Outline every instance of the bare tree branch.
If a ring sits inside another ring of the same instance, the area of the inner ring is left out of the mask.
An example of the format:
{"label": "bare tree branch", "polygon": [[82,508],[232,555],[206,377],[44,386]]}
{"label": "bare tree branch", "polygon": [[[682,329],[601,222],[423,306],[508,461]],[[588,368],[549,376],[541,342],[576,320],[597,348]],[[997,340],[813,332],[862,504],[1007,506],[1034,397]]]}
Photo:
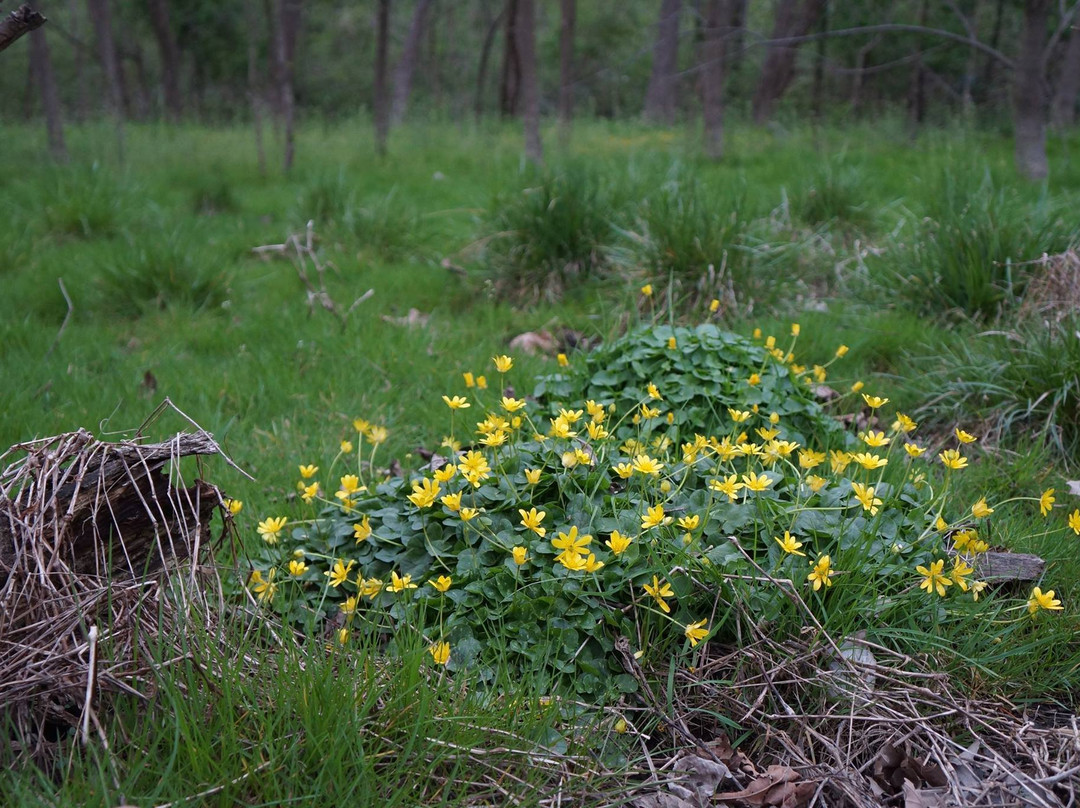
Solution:
{"label": "bare tree branch", "polygon": [[32,9],[29,5],[25,4],[20,6],[0,21],[0,52],[5,49],[21,37],[33,30],[42,26],[46,21],[45,17]]}

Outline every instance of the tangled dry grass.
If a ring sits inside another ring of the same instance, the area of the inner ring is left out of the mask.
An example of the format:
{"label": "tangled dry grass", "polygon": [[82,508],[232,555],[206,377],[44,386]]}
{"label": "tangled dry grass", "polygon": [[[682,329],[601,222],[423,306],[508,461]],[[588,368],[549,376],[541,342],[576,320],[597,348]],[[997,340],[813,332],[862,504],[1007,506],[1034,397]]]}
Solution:
{"label": "tangled dry grass", "polygon": [[162,640],[179,648],[192,610],[211,615],[208,599],[221,588],[212,564],[205,564],[211,549],[210,523],[223,503],[217,488],[199,479],[185,486],[181,472],[181,458],[222,453],[208,433],[181,433],[160,444],[132,441],[106,443],[81,430],[12,446],[0,458],[0,724],[6,728],[0,740],[15,757],[28,756],[44,764],[50,763],[64,739],[77,734],[85,744],[92,733],[106,743],[97,714],[117,692],[145,699],[153,688]]}
{"label": "tangled dry grass", "polygon": [[1046,255],[1028,265],[1031,271],[1031,279],[1027,285],[1019,313],[1021,319],[1049,320],[1053,323],[1080,313],[1080,252],[1073,248],[1064,252],[1052,255]]}

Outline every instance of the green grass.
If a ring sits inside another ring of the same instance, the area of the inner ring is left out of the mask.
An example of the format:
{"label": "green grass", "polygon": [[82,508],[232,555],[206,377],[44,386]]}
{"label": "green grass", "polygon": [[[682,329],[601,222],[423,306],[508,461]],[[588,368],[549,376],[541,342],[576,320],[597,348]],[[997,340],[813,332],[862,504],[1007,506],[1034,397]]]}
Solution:
{"label": "green grass", "polygon": [[[1004,250],[1013,259],[1072,237],[1042,213],[1075,201],[1075,172],[1059,172],[1046,188],[1030,189],[1011,176],[1011,144],[993,134],[938,131],[911,142],[898,127],[770,134],[734,126],[728,139],[730,160],[712,164],[679,134],[600,122],[576,128],[570,151],[550,154],[549,178],[567,178],[587,164],[589,179],[571,187],[522,168],[518,130],[489,124],[438,139],[422,127],[395,130],[387,160],[375,160],[368,131],[355,124],[301,130],[294,173],[260,176],[249,132],[239,129],[128,127],[128,163],[117,166],[107,127],[71,128],[72,167],[47,167],[36,131],[13,125],[4,130],[5,159],[21,168],[0,199],[0,446],[84,426],[102,434],[130,433],[165,395],[217,437],[254,482],[214,463],[209,478],[246,503],[239,524],[253,546],[255,519],[292,511],[297,464],[326,462],[360,415],[390,428],[385,458],[410,463],[417,448],[436,448],[447,423],[440,395],[462,393],[461,371],[494,374],[489,360],[522,330],[570,328],[608,338],[641,316],[625,309],[641,282],[680,281],[675,297],[693,298],[699,315],[718,289],[697,286],[709,263],[727,263],[740,305],[721,312],[726,327],[786,335],[793,320],[803,325],[797,354],[826,359],[844,342],[852,351],[830,368],[828,383],[844,391],[857,379],[907,411],[940,395],[927,424],[977,424],[991,412],[1036,434],[1052,408],[1063,447],[1076,438],[1072,353],[1038,341],[994,351],[986,368],[972,336],[979,326],[963,318],[927,319],[912,308],[894,256],[905,256],[904,275],[931,268],[929,256],[955,262],[961,287],[969,249],[912,226],[924,216],[941,222],[940,177],[962,164],[1036,224],[1017,224],[1029,246]],[[0,774],[0,803],[36,805],[162,804],[223,784],[207,804],[280,804],[325,796],[382,805],[464,804],[468,795],[439,790],[440,779],[475,775],[475,762],[446,744],[482,746],[503,730],[525,743],[638,754],[613,745],[602,713],[572,721],[518,705],[547,695],[503,670],[494,688],[456,676],[433,681],[420,636],[402,637],[389,665],[385,647],[327,657],[318,641],[301,651],[269,650],[265,635],[225,621],[233,645],[253,650],[257,663],[219,678],[211,690],[186,662],[172,669],[150,706],[124,703],[106,728],[115,748],[127,745],[112,772],[96,746],[78,751],[59,784],[26,768]],[[1040,621],[1037,637],[1020,624],[995,646],[991,621],[942,623],[934,636],[951,673],[988,694],[1065,698],[1080,686],[1076,641],[1080,571],[1075,547],[1047,537],[1038,509],[1025,508],[996,527],[1001,544],[1043,554],[1067,612]],[[555,305],[538,293],[532,306],[503,300],[474,278],[490,266],[478,244],[495,230],[527,234],[514,248],[556,271],[617,252],[602,284],[566,272],[572,292]],[[1052,485],[1070,512],[1062,461],[1036,436],[1007,447],[1012,454],[979,456],[957,497],[1014,496]],[[311,314],[296,270],[287,259],[261,260],[250,248],[282,241],[312,218],[330,295],[346,308],[370,287],[375,292],[342,324],[317,307]],[[512,755],[498,760],[525,783],[510,787],[526,805],[541,800],[545,775]],[[515,356],[521,379],[556,370],[553,358]],[[519,219],[492,227],[493,200],[522,199]],[[891,631],[915,653],[925,627],[905,624],[899,615]],[[941,377],[923,373],[911,355],[953,356]],[[431,315],[425,327],[408,328],[391,321],[414,308]],[[154,438],[185,427],[182,419],[167,416],[150,427]],[[816,233],[799,232],[782,210],[793,199],[792,217]],[[465,277],[440,264],[467,267]],[[575,204],[558,208],[567,191]]]}

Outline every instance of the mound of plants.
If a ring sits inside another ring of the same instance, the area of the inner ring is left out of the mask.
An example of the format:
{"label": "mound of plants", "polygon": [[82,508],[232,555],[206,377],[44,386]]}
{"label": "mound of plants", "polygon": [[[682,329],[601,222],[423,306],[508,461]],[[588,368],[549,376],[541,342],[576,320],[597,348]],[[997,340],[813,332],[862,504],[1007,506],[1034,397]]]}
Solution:
{"label": "mound of plants", "polygon": [[[463,389],[442,396],[449,426],[440,451],[424,466],[398,478],[375,472],[387,429],[361,420],[327,466],[308,461],[298,466],[297,492],[306,509],[301,514],[265,516],[257,526],[262,542],[247,586],[255,599],[346,652],[359,637],[379,636],[386,645],[426,643],[432,664],[504,682],[525,675],[538,686],[593,699],[640,687],[634,668],[680,658],[707,642],[738,644],[737,613],[751,614],[777,638],[818,630],[865,636],[908,653],[949,652],[949,631],[1021,639],[1027,652],[1061,640],[1034,622],[1063,607],[1054,590],[1040,586],[1021,594],[979,578],[980,556],[989,549],[988,518],[1006,502],[962,501],[950,494],[950,482],[967,467],[977,437],[958,429],[948,446],[932,452],[917,436],[917,424],[876,391],[847,393],[864,425],[843,435],[814,412],[801,387],[808,371],[792,367],[795,335],[779,350],[774,339],[753,348],[722,332],[656,328],[626,338],[625,352],[641,342],[645,358],[667,350],[671,361],[637,360],[653,380],[644,384],[602,378],[592,397],[547,404],[500,394],[514,378],[511,357],[493,357],[495,386],[479,385],[475,373],[463,374]],[[700,394],[678,379],[678,368],[702,366],[705,385],[731,370],[726,386]],[[988,650],[979,675],[990,675],[1011,646],[1006,642]],[[1080,534],[1080,510],[1046,529]],[[1048,518],[1054,510],[1053,490],[1027,499]],[[705,410],[701,401],[715,395],[730,404]],[[688,414],[708,414],[709,429],[697,427]],[[709,370],[709,350],[721,354]]]}

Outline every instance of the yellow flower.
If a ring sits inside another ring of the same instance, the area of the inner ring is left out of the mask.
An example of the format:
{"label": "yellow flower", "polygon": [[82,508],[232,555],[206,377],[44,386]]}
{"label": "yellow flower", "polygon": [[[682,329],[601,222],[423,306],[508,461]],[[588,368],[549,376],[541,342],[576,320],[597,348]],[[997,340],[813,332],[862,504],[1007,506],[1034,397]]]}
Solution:
{"label": "yellow flower", "polygon": [[391,571],[391,582],[385,585],[385,591],[391,591],[396,593],[411,589],[417,589],[418,585],[411,582],[411,575],[399,576],[396,571]]}
{"label": "yellow flower", "polygon": [[1040,609],[1045,610],[1062,610],[1063,608],[1061,601],[1055,598],[1055,590],[1049,590],[1044,593],[1039,587],[1035,587],[1027,603],[1027,607],[1030,615],[1035,615]]}
{"label": "yellow flower", "polygon": [[305,503],[310,504],[317,495],[319,486],[317,482],[304,486],[301,481],[301,498]]}
{"label": "yellow flower", "polygon": [[634,457],[632,465],[633,470],[639,473],[657,476],[664,467],[664,464],[644,454],[641,454]]}
{"label": "yellow flower", "polygon": [[756,433],[762,440],[767,441],[771,440],[779,434],[779,429],[773,428],[760,427],[755,430]]}
{"label": "yellow flower", "polygon": [[791,337],[798,337],[800,334],[800,325],[797,323],[793,323],[791,326]]}
{"label": "yellow flower", "polygon": [[367,420],[361,418],[357,418],[352,421],[354,429],[360,434],[365,435],[370,431],[371,425]]}
{"label": "yellow flower", "polygon": [[871,396],[864,393],[862,396],[864,400],[871,409],[876,409],[881,407],[888,403],[889,399],[876,396]]}
{"label": "yellow flower", "polygon": [[953,558],[953,567],[951,573],[952,582],[963,592],[967,592],[969,588],[969,584],[967,578],[974,573],[974,568],[968,565],[964,560],[958,556]]}
{"label": "yellow flower", "polygon": [[427,583],[434,587],[439,593],[445,593],[450,587],[452,583],[451,577],[446,575],[442,575],[437,578],[428,580]]}
{"label": "yellow flower", "polygon": [[874,448],[888,445],[892,440],[885,436],[884,432],[871,430],[859,435],[860,439],[869,446]]}
{"label": "yellow flower", "polygon": [[577,526],[572,526],[567,533],[559,532],[556,539],[552,539],[551,543],[554,548],[561,550],[560,556],[564,556],[580,554],[584,553],[587,546],[592,540],[592,536],[588,534],[579,535]]}
{"label": "yellow flower", "polygon": [[840,450],[830,450],[830,466],[832,471],[837,474],[842,474],[852,460],[852,455],[846,451]]}
{"label": "yellow flower", "polygon": [[255,569],[252,573],[249,581],[249,585],[257,597],[258,602],[268,604],[272,602],[277,590],[277,585],[274,580],[276,569],[270,568],[267,573],[267,578],[263,578],[261,571]]}
{"label": "yellow flower", "polygon": [[858,392],[862,390],[865,385],[863,381],[857,380],[850,388],[852,392]]}
{"label": "yellow flower", "polygon": [[587,430],[591,439],[596,440],[601,440],[607,437],[609,433],[607,431],[603,426],[594,422],[589,422],[587,425]]}
{"label": "yellow flower", "polygon": [[471,405],[466,398],[459,396],[450,397],[444,394],[442,398],[448,407],[453,410],[469,408]]}
{"label": "yellow flower", "polygon": [[546,515],[546,512],[539,511],[534,506],[528,513],[523,509],[519,509],[519,513],[522,517],[521,524],[541,537],[546,536],[546,529],[540,525]]}
{"label": "yellow flower", "polygon": [[646,390],[649,397],[654,400],[662,400],[662,397],[654,383],[648,383]]}
{"label": "yellow flower", "polygon": [[748,411],[742,411],[732,408],[728,408],[728,412],[730,416],[735,423],[743,423],[751,417],[751,413]]}
{"label": "yellow flower", "polygon": [[348,576],[356,562],[351,559],[347,564],[341,559],[337,559],[333,565],[332,569],[323,573],[329,580],[329,586],[335,588],[348,581]]}
{"label": "yellow flower", "polygon": [[336,636],[337,640],[340,645],[345,645],[348,641],[351,635],[350,629],[343,627],[337,631]]}
{"label": "yellow flower", "polygon": [[696,529],[700,523],[700,516],[696,514],[682,517],[677,520],[677,524],[681,529],[689,531]]}
{"label": "yellow flower", "polygon": [[480,512],[478,509],[469,507],[462,506],[458,512],[461,519],[466,522],[470,521],[477,516]]}
{"label": "yellow flower", "polygon": [[489,477],[491,473],[491,469],[486,459],[483,454],[474,450],[470,450],[466,455],[458,460],[458,469],[467,480],[475,487],[479,487],[479,482]]}
{"label": "yellow flower", "polygon": [[648,508],[646,513],[641,518],[641,525],[643,531],[655,527],[671,523],[671,517],[666,517],[662,503]]}
{"label": "yellow flower", "polygon": [[835,353],[835,358],[840,358],[844,356],[848,353],[849,349],[847,345],[842,344],[838,348]]}
{"label": "yellow flower", "polygon": [[466,388],[471,388],[475,386],[475,379],[473,373],[469,372],[463,372],[463,378]]}
{"label": "yellow flower", "polygon": [[1045,517],[1049,514],[1052,509],[1055,499],[1054,495],[1055,489],[1049,488],[1044,491],[1040,496],[1039,503],[1041,515]]}
{"label": "yellow flower", "polygon": [[340,451],[344,454],[348,454],[352,452],[354,447],[352,442],[347,440],[343,440],[340,444]]}
{"label": "yellow flower", "polygon": [[564,417],[560,416],[553,419],[549,419],[551,424],[550,434],[552,437],[564,439],[574,437],[577,433],[571,430],[571,425]]}
{"label": "yellow flower", "polygon": [[413,492],[407,498],[418,508],[423,509],[431,506],[435,501],[441,489],[439,483],[427,478],[423,478],[413,482],[412,487]]}
{"label": "yellow flower", "polygon": [[478,389],[487,389],[487,383],[486,376],[482,375],[478,375],[475,380],[476,385]]}
{"label": "yellow flower", "polygon": [[825,453],[808,449],[804,449],[799,451],[799,464],[802,469],[810,469],[819,465],[825,461],[826,457]]}
{"label": "yellow flower", "polygon": [[585,559],[584,564],[584,571],[591,574],[596,572],[600,569],[605,566],[604,562],[597,561],[595,557],[594,553],[590,552]]}
{"label": "yellow flower", "polygon": [[612,467],[612,469],[621,479],[627,479],[632,476],[634,470],[632,463],[619,463]]}
{"label": "yellow flower", "polygon": [[338,606],[341,612],[348,617],[354,616],[358,603],[358,596],[350,596],[342,603]]}
{"label": "yellow flower", "polygon": [[917,445],[913,443],[905,443],[904,448],[906,453],[913,458],[917,458],[926,452],[926,448]]}
{"label": "yellow flower", "polygon": [[896,422],[893,426],[894,429],[898,431],[902,431],[906,433],[914,431],[917,427],[916,422],[908,416],[906,414],[898,412],[896,416]]}
{"label": "yellow flower", "polygon": [[383,591],[384,585],[380,579],[374,577],[361,581],[358,579],[357,585],[359,590],[359,594],[374,601],[377,596]]}
{"label": "yellow flower", "polygon": [[497,430],[487,435],[480,440],[480,443],[490,447],[497,447],[505,444],[507,436],[505,431],[501,430]]}
{"label": "yellow flower", "polygon": [[993,513],[995,509],[988,507],[985,497],[983,497],[972,506],[971,511],[973,517],[977,519],[986,517]]}
{"label": "yellow flower", "polygon": [[529,485],[535,485],[539,482],[541,475],[541,469],[526,469],[524,473],[526,480]]}
{"label": "yellow flower", "polygon": [[812,368],[812,373],[815,381],[819,383],[819,384],[825,382],[827,375],[827,371],[823,366],[815,364]]}
{"label": "yellow flower", "polygon": [[817,493],[826,485],[828,481],[826,478],[816,475],[811,475],[806,478],[806,482],[812,492]]}
{"label": "yellow flower", "polygon": [[646,419],[659,417],[661,410],[658,408],[651,408],[642,402],[640,417]]}
{"label": "yellow flower", "polygon": [[670,597],[674,597],[674,593],[670,586],[666,581],[661,583],[655,574],[652,579],[652,585],[647,584],[643,585],[645,592],[653,598],[665,613],[670,613],[671,610],[664,598]]}
{"label": "yellow flower", "polygon": [[883,504],[880,498],[875,497],[875,489],[856,482],[851,482],[852,489],[865,511],[869,511],[872,516],[877,514],[879,510],[879,506]]}
{"label": "yellow flower", "polygon": [[695,647],[699,642],[707,636],[709,629],[706,625],[707,620],[703,620],[690,624],[685,627],[684,634],[691,643],[691,647]]}
{"label": "yellow flower", "polygon": [[353,524],[354,536],[356,543],[360,543],[368,539],[372,533],[369,516],[365,515],[360,522]]}
{"label": "yellow flower", "polygon": [[832,576],[831,565],[831,560],[829,555],[822,555],[816,562],[812,561],[810,562],[813,568],[808,575],[808,581],[812,582],[814,591],[818,591],[822,586],[829,587],[832,585],[831,576]]}
{"label": "yellow flower", "polygon": [[448,662],[450,655],[450,644],[445,641],[440,641],[432,645],[429,649],[435,664],[445,666]]}
{"label": "yellow flower", "polygon": [[453,454],[461,451],[461,442],[455,439],[451,436],[444,436],[440,444],[441,447],[448,448]]}
{"label": "yellow flower", "polygon": [[617,530],[612,532],[610,539],[604,543],[609,547],[615,555],[619,555],[627,549],[632,542],[631,538],[623,535]]}
{"label": "yellow flower", "polygon": [[232,516],[238,515],[241,511],[243,507],[243,502],[232,498],[226,498],[225,504],[229,512]]}
{"label": "yellow flower", "polygon": [[358,475],[345,475],[340,478],[340,490],[348,496],[360,490],[360,485]]}
{"label": "yellow flower", "polygon": [[559,366],[564,367],[568,367],[569,363],[567,355],[564,353],[559,353],[556,358]]}
{"label": "yellow flower", "polygon": [[513,362],[512,358],[506,355],[499,355],[501,356],[492,357],[492,360],[496,369],[500,373],[505,373],[510,371],[513,366]]}
{"label": "yellow flower", "polygon": [[457,471],[457,466],[453,464],[447,464],[438,469],[434,473],[434,479],[440,483],[446,483],[454,477]]}
{"label": "yellow flower", "polygon": [[651,284],[644,284],[640,290],[642,295],[646,297],[650,297],[653,293],[653,288]]}
{"label": "yellow flower", "polygon": [[556,561],[565,567],[568,571],[582,571],[586,569],[587,563],[584,554],[566,552],[556,556]]}
{"label": "yellow flower", "polygon": [[747,380],[747,384],[751,386],[755,386],[761,383],[761,378],[759,374],[755,372],[751,374]]}
{"label": "yellow flower", "polygon": [[954,429],[954,434],[961,443],[966,444],[971,443],[977,440],[976,437],[958,427]]}
{"label": "yellow flower", "polygon": [[288,569],[291,576],[296,577],[302,576],[308,567],[304,561],[300,560],[291,560],[288,565]]}
{"label": "yellow flower", "polygon": [[765,490],[772,485],[772,480],[764,474],[751,473],[742,475],[742,481],[743,485],[747,490],[757,492]]}
{"label": "yellow flower", "polygon": [[279,540],[279,534],[287,522],[287,517],[271,517],[258,523],[257,532],[268,545],[275,545]]}
{"label": "yellow flower", "polygon": [[778,537],[773,538],[780,546],[783,551],[787,554],[799,555],[805,557],[806,554],[798,549],[803,546],[803,543],[798,541],[796,537],[792,536],[789,531],[785,531],[782,539]]}
{"label": "yellow flower", "polygon": [[501,400],[501,406],[503,410],[509,413],[517,412],[525,407],[527,403],[525,400],[504,396]]}
{"label": "yellow flower", "polygon": [[760,327],[755,327],[752,333],[753,339],[758,340],[756,339],[761,339],[762,335],[762,331]]}
{"label": "yellow flower", "polygon": [[1080,535],[1080,509],[1075,509],[1068,518],[1068,527],[1072,529],[1076,535]]}
{"label": "yellow flower", "polygon": [[303,479],[310,479],[319,471],[319,467],[315,465],[299,465],[299,473]]}
{"label": "yellow flower", "polygon": [[977,602],[981,593],[988,585],[986,581],[975,581],[971,583],[971,589],[973,596],[973,600]]}
{"label": "yellow flower", "polygon": [[924,580],[920,583],[919,588],[926,590],[928,594],[933,594],[935,590],[939,596],[944,597],[946,593],[946,587],[952,585],[953,581],[944,574],[943,570],[945,562],[942,558],[931,563],[929,568],[921,565],[916,567],[916,571],[920,574],[924,576]]}
{"label": "yellow flower", "polygon": [[720,301],[714,298],[709,305],[709,311],[712,313],[716,313],[720,306]]}
{"label": "yellow flower", "polygon": [[385,442],[388,437],[388,430],[382,426],[373,426],[370,430],[368,436],[370,441],[375,445],[379,445],[384,442]]}
{"label": "yellow flower", "polygon": [[949,449],[939,454],[939,459],[947,468],[957,470],[966,468],[968,464],[967,458],[963,457],[957,450]]}

